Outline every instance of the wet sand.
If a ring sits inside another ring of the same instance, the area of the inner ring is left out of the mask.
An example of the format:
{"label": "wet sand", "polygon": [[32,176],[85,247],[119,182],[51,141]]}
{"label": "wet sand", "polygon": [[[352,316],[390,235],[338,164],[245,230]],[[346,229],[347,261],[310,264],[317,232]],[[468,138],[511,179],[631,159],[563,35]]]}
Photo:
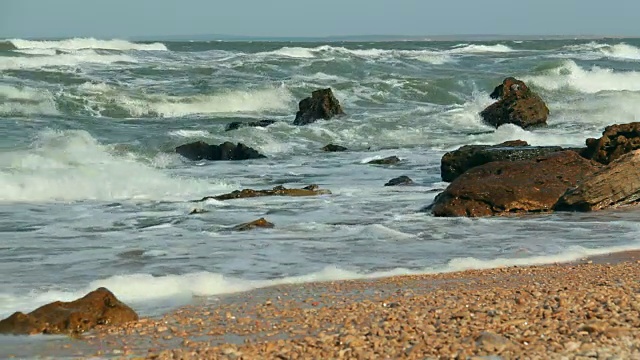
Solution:
{"label": "wet sand", "polygon": [[124,358],[186,359],[433,359],[449,358],[518,359],[640,359],[640,252],[625,252],[590,258],[571,263],[528,267],[513,267],[430,275],[390,277],[381,279],[285,285],[224,296],[217,299],[197,299],[196,304],[181,308],[159,319],[147,319],[119,328],[102,329],[61,345],[58,353],[50,343],[46,355],[94,356]]}

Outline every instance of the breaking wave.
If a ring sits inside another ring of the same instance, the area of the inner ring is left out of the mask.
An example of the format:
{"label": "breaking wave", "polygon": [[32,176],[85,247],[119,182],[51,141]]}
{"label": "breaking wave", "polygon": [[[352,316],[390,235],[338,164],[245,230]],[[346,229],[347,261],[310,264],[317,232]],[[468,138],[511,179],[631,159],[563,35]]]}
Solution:
{"label": "breaking wave", "polygon": [[129,50],[152,51],[167,51],[167,47],[161,43],[136,43],[117,39],[103,40],[92,38],[75,38],[55,41],[40,41],[17,39],[8,40],[15,48],[20,50],[25,49],[43,49],[74,50],[92,49],[113,50],[125,51]]}
{"label": "breaking wave", "polygon": [[[8,70],[35,69],[53,67],[62,67],[66,68],[73,67],[83,64],[112,64],[120,62],[129,63],[138,63],[136,59],[130,56],[122,54],[99,54],[92,50],[83,50],[83,51],[45,56],[19,57],[0,57],[0,70]],[[36,52],[44,53],[46,51],[40,50]]]}

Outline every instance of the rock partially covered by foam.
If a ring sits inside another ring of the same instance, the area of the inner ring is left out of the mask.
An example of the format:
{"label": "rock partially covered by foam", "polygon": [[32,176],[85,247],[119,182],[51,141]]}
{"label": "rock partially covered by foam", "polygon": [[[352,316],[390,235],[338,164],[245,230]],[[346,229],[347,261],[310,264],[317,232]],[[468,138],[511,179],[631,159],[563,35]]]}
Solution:
{"label": "rock partially covered by foam", "polygon": [[632,123],[611,125],[606,127],[601,137],[597,139],[591,138],[586,140],[587,148],[584,153],[584,156],[593,160],[604,164],[608,164],[625,154],[635,150],[640,149],[640,122],[634,122]]}
{"label": "rock partially covered by foam", "polygon": [[498,101],[483,110],[480,114],[482,118],[487,124],[498,127],[504,124],[513,124],[525,128],[546,124],[549,113],[549,109],[541,98],[527,87],[525,83],[512,77],[507,77],[502,84],[496,87],[490,96]]}
{"label": "rock partially covered by foam", "polygon": [[231,193],[214,196],[207,196],[198,201],[205,201],[211,199],[221,201],[235,199],[269,196],[291,196],[295,197],[304,196],[312,196],[330,194],[332,191],[321,189],[316,185],[310,185],[300,189],[288,189],[283,186],[277,186],[269,190],[256,190],[250,189],[236,190]]}
{"label": "rock partially covered by foam", "polygon": [[17,312],[0,322],[0,334],[30,335],[39,334],[76,334],[90,330],[100,325],[119,325],[129,322],[138,320],[138,315],[129,307],[120,301],[107,288],[99,288],[81,298],[71,302],[63,302],[59,301],[45,305],[27,314]]}
{"label": "rock partially covered by foam", "polygon": [[306,125],[314,122],[320,119],[329,120],[336,116],[343,115],[344,112],[338,100],[334,95],[331,88],[312,91],[312,96],[304,99],[299,102],[299,110],[293,123],[295,125]]}
{"label": "rock partially covered by foam", "polygon": [[228,123],[226,127],[225,126],[225,131],[230,131],[245,127],[267,127],[277,122],[274,120],[259,120],[261,121],[249,122],[238,122],[240,121]]}
{"label": "rock partially covered by foam", "polygon": [[241,143],[235,144],[228,142],[218,145],[210,145],[201,141],[191,143],[179,146],[175,149],[177,153],[191,160],[211,160],[215,161],[228,160],[243,160],[265,158],[267,158],[256,150]]}

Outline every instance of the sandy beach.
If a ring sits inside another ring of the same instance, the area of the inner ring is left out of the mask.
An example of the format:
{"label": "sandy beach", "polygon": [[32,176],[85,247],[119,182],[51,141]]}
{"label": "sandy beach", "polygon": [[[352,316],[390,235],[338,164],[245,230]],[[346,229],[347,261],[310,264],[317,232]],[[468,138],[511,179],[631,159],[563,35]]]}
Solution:
{"label": "sandy beach", "polygon": [[419,276],[403,276],[370,280],[285,285],[230,295],[216,299],[198,299],[194,305],[181,308],[159,319],[143,319],[120,328],[106,328],[60,344],[59,350],[51,345],[44,350],[48,356],[62,355],[87,358],[216,359],[503,359],[640,359],[640,252],[626,252],[591,258],[571,263],[528,267],[513,267]]}

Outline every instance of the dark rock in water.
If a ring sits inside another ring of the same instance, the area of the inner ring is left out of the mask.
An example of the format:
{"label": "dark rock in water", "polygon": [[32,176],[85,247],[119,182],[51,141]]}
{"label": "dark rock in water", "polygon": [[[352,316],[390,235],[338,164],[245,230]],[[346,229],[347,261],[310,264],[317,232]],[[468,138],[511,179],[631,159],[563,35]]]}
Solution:
{"label": "dark rock in water", "polygon": [[498,101],[483,110],[480,114],[484,121],[488,124],[497,127],[504,124],[514,124],[524,128],[528,128],[533,126],[546,124],[547,119],[549,114],[549,110],[543,100],[536,94],[531,91],[523,82],[512,77],[504,79],[503,83],[494,89],[490,96]]}
{"label": "dark rock in water", "polygon": [[441,160],[441,176],[443,181],[451,182],[459,176],[471,168],[491,162],[498,161],[514,161],[525,160],[534,158],[556,152],[566,150],[558,146],[544,146],[538,147],[530,146],[524,141],[517,140],[515,141],[510,141],[496,145],[467,145],[453,151],[446,153]]}
{"label": "dark rock in water", "polygon": [[246,231],[251,230],[257,228],[273,228],[274,226],[275,225],[269,222],[265,219],[261,218],[259,219],[251,222],[238,225],[233,228],[234,231]]}
{"label": "dark rock in water", "polygon": [[201,214],[210,212],[207,210],[198,208],[194,208],[189,214],[190,215]]}
{"label": "dark rock in water", "polygon": [[259,120],[261,121],[251,122],[232,122],[226,125],[225,131],[229,131],[234,130],[245,127],[266,127],[275,123],[277,122],[274,120]]}
{"label": "dark rock in water", "polygon": [[454,180],[442,193],[438,195],[430,208],[435,216],[462,216],[473,217],[533,213],[550,212],[563,194],[570,188],[597,172],[602,166],[582,157],[574,151],[562,151],[529,160],[492,162],[472,168]]}
{"label": "dark rock in water", "polygon": [[391,156],[386,158],[373,160],[368,162],[368,164],[381,165],[393,165],[398,163],[402,160],[396,156]]}
{"label": "dark rock in water", "polygon": [[56,302],[45,305],[28,314],[17,312],[0,322],[0,334],[30,335],[39,334],[78,334],[92,329],[100,325],[119,325],[138,320],[138,316],[130,307],[119,301],[107,288],[99,288],[80,299],[70,302]]}
{"label": "dark rock in water", "polygon": [[288,189],[282,186],[277,186],[270,190],[255,190],[251,189],[237,190],[230,193],[221,195],[205,197],[198,201],[205,201],[210,199],[214,199],[220,201],[234,199],[270,196],[314,196],[319,195],[330,194],[332,193],[328,190],[319,189],[317,185],[312,185],[299,189]]}
{"label": "dark rock in water", "polygon": [[341,146],[332,144],[329,144],[322,148],[323,151],[328,152],[343,152],[349,150],[345,147]]}
{"label": "dark rock in water", "polygon": [[392,179],[385,184],[384,186],[393,186],[410,185],[414,183],[412,179],[405,175]]}
{"label": "dark rock in water", "polygon": [[640,150],[635,150],[618,158],[592,176],[584,180],[576,187],[568,190],[559,200],[554,208],[558,211],[592,211],[640,203]]}
{"label": "dark rock in water", "polygon": [[582,153],[585,157],[606,165],[625,154],[635,150],[640,149],[640,122],[635,122],[631,123],[611,125],[606,127],[601,138],[590,138],[586,140],[587,149]]}
{"label": "dark rock in water", "polygon": [[177,153],[191,160],[241,160],[267,158],[254,149],[247,146],[241,143],[235,144],[228,142],[218,145],[210,145],[201,141],[191,143],[179,146],[175,149]]}
{"label": "dark rock in water", "polygon": [[327,88],[313,91],[312,96],[304,99],[299,102],[299,110],[293,123],[295,125],[306,125],[314,122],[319,119],[328,120],[336,116],[345,114],[339,102],[335,97],[331,89]]}

